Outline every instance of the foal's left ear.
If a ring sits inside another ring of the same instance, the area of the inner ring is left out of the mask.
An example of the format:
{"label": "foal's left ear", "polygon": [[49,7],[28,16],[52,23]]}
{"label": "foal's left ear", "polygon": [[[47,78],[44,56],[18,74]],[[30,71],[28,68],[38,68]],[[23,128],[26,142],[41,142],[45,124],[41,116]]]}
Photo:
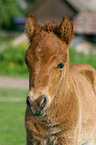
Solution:
{"label": "foal's left ear", "polygon": [[68,44],[71,42],[73,35],[73,26],[70,20],[69,19],[69,18],[65,17],[67,16],[64,16],[62,21],[59,27],[59,35],[60,39],[62,39],[64,41]]}

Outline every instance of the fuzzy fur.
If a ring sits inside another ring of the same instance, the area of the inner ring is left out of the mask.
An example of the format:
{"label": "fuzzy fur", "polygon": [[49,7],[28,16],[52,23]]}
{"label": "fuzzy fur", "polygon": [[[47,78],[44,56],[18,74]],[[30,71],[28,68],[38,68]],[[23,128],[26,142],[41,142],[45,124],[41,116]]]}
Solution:
{"label": "fuzzy fur", "polygon": [[[31,43],[26,53],[25,58],[28,64],[29,76],[29,90],[30,102],[34,102],[38,99],[40,95],[45,95],[47,99],[47,103],[44,109],[46,109],[45,113],[40,116],[32,115],[32,114],[28,106],[27,106],[25,118],[25,122],[27,137],[27,145],[96,145],[96,70],[91,67],[91,66],[83,64],[69,65],[69,45],[73,35],[72,23],[70,21],[67,17],[64,17],[60,25],[58,26],[51,26],[47,28],[45,27],[39,26],[32,15],[28,17],[26,24],[26,31]],[[58,70],[57,65],[63,61],[64,63],[64,68]],[[33,29],[29,31],[27,22],[32,29]],[[30,23],[30,17],[32,18]]]}

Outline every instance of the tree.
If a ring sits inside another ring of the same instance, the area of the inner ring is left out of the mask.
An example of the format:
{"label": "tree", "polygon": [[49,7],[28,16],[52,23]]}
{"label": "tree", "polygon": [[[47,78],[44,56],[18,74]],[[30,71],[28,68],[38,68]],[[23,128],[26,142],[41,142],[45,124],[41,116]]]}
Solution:
{"label": "tree", "polygon": [[0,0],[0,27],[5,26],[5,27],[9,27],[11,25],[11,21],[14,16],[19,16],[21,12],[20,13],[20,8],[19,4],[17,0]]}

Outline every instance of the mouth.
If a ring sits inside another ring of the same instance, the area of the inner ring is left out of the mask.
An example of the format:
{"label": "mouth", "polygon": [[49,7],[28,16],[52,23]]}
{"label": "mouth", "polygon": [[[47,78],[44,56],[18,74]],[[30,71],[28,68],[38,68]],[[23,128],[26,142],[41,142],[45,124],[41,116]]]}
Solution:
{"label": "mouth", "polygon": [[27,106],[28,106],[30,110],[32,115],[35,116],[41,116],[46,112],[47,108],[45,107],[47,103],[47,100],[45,96],[43,95],[38,98],[33,102],[31,101],[29,96],[27,96],[27,101],[26,99]]}

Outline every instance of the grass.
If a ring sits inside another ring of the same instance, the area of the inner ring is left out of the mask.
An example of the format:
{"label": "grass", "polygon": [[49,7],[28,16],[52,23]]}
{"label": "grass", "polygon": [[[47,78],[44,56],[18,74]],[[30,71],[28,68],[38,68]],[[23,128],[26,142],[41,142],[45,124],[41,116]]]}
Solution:
{"label": "grass", "polygon": [[[25,127],[24,122],[25,110],[26,106],[25,102],[0,102],[0,145],[24,145],[26,144],[26,140]],[[26,97],[28,93],[28,91],[26,90],[10,89],[6,89],[0,88],[0,97],[13,97],[11,98],[15,97],[26,98]]]}
{"label": "grass", "polygon": [[0,88],[0,97],[6,97],[19,98],[26,98],[26,97],[28,94],[28,90],[14,89],[12,89]]}
{"label": "grass", "polygon": [[6,102],[4,103],[0,102],[0,144],[3,145],[24,145],[25,143],[25,137],[26,139],[25,135],[24,122],[24,116],[25,104],[23,103],[12,103]]}

